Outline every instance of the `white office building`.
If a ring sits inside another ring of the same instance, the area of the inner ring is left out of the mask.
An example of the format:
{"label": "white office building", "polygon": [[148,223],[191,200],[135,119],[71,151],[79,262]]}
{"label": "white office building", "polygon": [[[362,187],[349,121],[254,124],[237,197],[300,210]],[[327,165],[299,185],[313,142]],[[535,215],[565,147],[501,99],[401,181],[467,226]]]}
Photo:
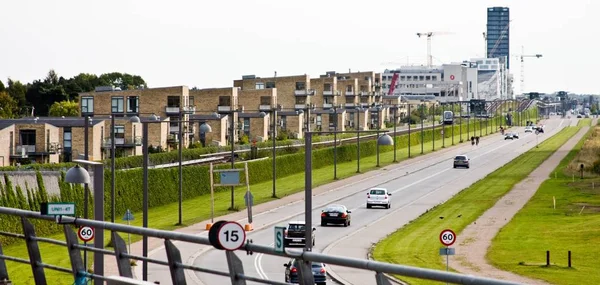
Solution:
{"label": "white office building", "polygon": [[[453,63],[429,68],[422,66],[406,66],[393,70],[385,70],[382,75],[382,89],[385,95],[390,95],[401,96],[403,100],[413,101],[414,100],[436,100],[442,102],[449,102],[467,100],[473,98],[477,98],[477,69],[468,63]],[[394,74],[398,74],[392,93],[390,91]]]}
{"label": "white office building", "polygon": [[477,68],[477,87],[480,98],[478,99],[484,99],[489,101],[497,99],[515,99],[512,90],[512,83],[513,77],[508,72],[504,63],[503,65],[498,58],[477,58],[471,60],[470,64],[473,65]]}

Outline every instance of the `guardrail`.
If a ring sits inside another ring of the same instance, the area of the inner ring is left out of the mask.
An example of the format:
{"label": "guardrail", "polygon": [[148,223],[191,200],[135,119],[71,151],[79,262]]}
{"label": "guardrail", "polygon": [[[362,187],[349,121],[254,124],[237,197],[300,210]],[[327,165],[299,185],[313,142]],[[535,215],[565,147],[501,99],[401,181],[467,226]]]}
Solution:
{"label": "guardrail", "polygon": [[[255,244],[243,234],[235,231],[244,231],[243,227],[235,222],[216,222],[209,232],[209,238],[190,234],[117,224],[101,221],[83,219],[67,216],[48,216],[35,212],[11,208],[0,207],[0,214],[20,217],[24,234],[0,232],[2,235],[25,240],[30,260],[4,255],[0,243],[0,279],[10,285],[5,262],[7,260],[31,265],[34,279],[37,285],[47,285],[44,269],[49,269],[72,274],[76,284],[85,284],[89,278],[93,278],[96,284],[106,281],[116,284],[148,284],[134,280],[130,259],[143,261],[146,267],[148,262],[168,266],[173,284],[186,285],[184,270],[189,270],[230,277],[232,285],[240,285],[250,281],[266,284],[284,285],[285,283],[250,276],[244,273],[243,264],[234,251],[245,251],[249,256],[255,252],[270,255],[293,258],[298,260],[298,274],[300,285],[314,285],[314,277],[309,262],[316,262],[373,271],[377,285],[391,284],[384,274],[393,274],[424,279],[460,284],[512,285],[517,283],[429,269],[324,254],[307,251],[300,251],[284,248],[280,250],[267,246]],[[209,245],[225,252],[229,271],[222,271],[190,265],[182,263],[180,252],[171,240]],[[119,232],[164,239],[165,249],[168,261],[159,260],[135,255],[128,253],[125,241],[119,236]],[[115,256],[120,277],[108,276],[87,272],[80,254],[81,250],[93,252],[101,257],[106,254]],[[73,230],[74,226],[90,227],[94,230],[110,230],[115,251],[79,245],[78,236]],[[71,269],[42,262],[38,242],[43,242],[68,247]],[[53,221],[63,225],[66,242],[36,236],[35,229],[29,219],[37,219]],[[223,239],[235,236],[241,237],[227,244]],[[230,234],[223,234],[226,229]],[[121,279],[120,283],[115,279]]]}

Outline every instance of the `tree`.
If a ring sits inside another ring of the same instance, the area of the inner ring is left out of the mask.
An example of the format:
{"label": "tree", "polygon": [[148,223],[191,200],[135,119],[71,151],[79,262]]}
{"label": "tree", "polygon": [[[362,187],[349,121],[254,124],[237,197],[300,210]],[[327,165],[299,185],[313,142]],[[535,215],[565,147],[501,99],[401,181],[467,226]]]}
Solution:
{"label": "tree", "polygon": [[0,91],[0,118],[13,118],[17,115],[18,111],[18,106],[16,102],[8,93],[4,91]]}
{"label": "tree", "polygon": [[66,101],[54,102],[51,106],[49,110],[49,116],[58,117],[64,116],[67,117],[71,117],[78,116],[79,112],[79,107],[78,103],[73,101],[68,100]]}
{"label": "tree", "polygon": [[5,90],[5,86],[1,80],[0,81],[0,92],[6,91]]}
{"label": "tree", "polygon": [[6,90],[11,97],[16,101],[18,106],[22,108],[26,105],[26,97],[27,87],[24,85],[19,81],[13,81],[12,79],[8,78],[8,87]]}

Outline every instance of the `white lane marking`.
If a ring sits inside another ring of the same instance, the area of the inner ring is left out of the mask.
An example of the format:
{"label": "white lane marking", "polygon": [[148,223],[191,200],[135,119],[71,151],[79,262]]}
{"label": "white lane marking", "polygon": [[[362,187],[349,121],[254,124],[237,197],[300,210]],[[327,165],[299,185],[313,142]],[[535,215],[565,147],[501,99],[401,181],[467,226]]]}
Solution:
{"label": "white lane marking", "polygon": [[[269,279],[267,275],[262,266],[262,259],[264,255],[265,254],[259,253],[255,258],[254,262],[255,268],[257,271],[260,277],[264,279]],[[275,244],[273,243],[272,243],[268,246],[272,246]]]}

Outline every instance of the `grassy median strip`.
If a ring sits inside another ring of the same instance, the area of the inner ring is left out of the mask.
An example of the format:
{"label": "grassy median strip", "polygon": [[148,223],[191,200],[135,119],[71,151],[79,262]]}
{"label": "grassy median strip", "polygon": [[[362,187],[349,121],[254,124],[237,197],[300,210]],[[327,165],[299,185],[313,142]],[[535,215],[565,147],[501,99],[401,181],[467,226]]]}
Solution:
{"label": "grassy median strip", "polygon": [[[584,172],[584,179],[580,178],[579,171],[568,165],[585,163],[592,151],[596,160],[600,143],[600,128],[596,127],[592,129],[561,162],[551,177],[542,184],[534,196],[516,216],[501,231],[494,239],[487,257],[495,266],[522,275],[545,280],[553,284],[600,284],[598,249],[600,238],[600,179],[597,173]],[[546,266],[546,250],[551,251],[551,266]],[[572,251],[572,267],[568,268],[568,251]],[[556,199],[556,209],[552,204]]]}
{"label": "grassy median strip", "polygon": [[[571,137],[579,131],[580,127],[566,127],[557,134],[540,144],[538,148],[534,148],[523,154],[456,195],[445,203],[434,208],[395,232],[378,243],[373,250],[373,257],[379,261],[444,270],[446,269],[439,254],[440,243],[437,235],[445,228],[452,228],[459,235],[465,227],[473,222],[486,211],[490,208],[516,184],[525,178]],[[430,284],[435,282],[418,279],[395,276],[412,284]],[[453,217],[443,219],[438,217]]]}
{"label": "grassy median strip", "polygon": [[[210,219],[210,195],[203,195],[183,201],[183,219],[184,225],[191,225],[205,220]],[[151,208],[149,212],[149,227],[159,229],[171,230],[179,227],[174,225],[177,220],[178,206],[177,202],[165,205]],[[39,242],[42,258],[45,263],[70,268],[70,264],[66,248]],[[304,173],[298,173],[289,176],[277,179],[277,196],[282,197],[299,192],[304,189]],[[31,269],[29,265],[6,261],[11,280],[20,284],[34,284],[31,273]],[[267,181],[262,183],[251,185],[255,205],[273,200],[272,195],[272,181]],[[230,205],[230,191],[215,192],[215,217],[231,213],[228,209]],[[333,182],[333,165],[313,170],[313,179],[314,187]],[[72,284],[72,277],[68,274],[58,272],[51,270],[46,270],[46,274],[49,284]],[[356,175],[356,161],[337,164],[337,170],[338,180]],[[28,259],[26,247],[20,242],[3,248],[4,254]],[[380,168],[392,164],[393,159],[393,147],[381,147],[380,160]],[[376,169],[376,156],[361,158],[361,173]],[[238,187],[235,192],[235,204],[240,210],[244,209],[244,201],[245,187]],[[397,149],[397,157],[398,161],[406,160],[408,155],[408,148]],[[421,144],[411,145],[411,157],[420,156]],[[142,226],[142,212],[134,213],[135,219],[131,224],[137,226]],[[433,142],[423,143],[424,154],[432,152]],[[443,143],[439,138],[435,143],[435,150],[440,150]],[[452,146],[452,138],[445,138],[445,147]],[[54,239],[64,240],[63,234],[49,236]],[[454,138],[455,145],[459,144],[460,136],[457,132]],[[132,242],[140,241],[142,237],[131,235]],[[498,132],[492,134],[492,125],[490,123],[488,133],[495,136]],[[105,239],[108,244],[110,233],[105,231]],[[420,131],[414,131],[413,135],[420,135]],[[117,222],[122,223],[121,217],[117,217]],[[486,135],[485,126],[481,134]],[[121,235],[127,242],[127,235]],[[461,136],[466,139],[466,133]],[[142,254],[134,251],[134,254]]]}

